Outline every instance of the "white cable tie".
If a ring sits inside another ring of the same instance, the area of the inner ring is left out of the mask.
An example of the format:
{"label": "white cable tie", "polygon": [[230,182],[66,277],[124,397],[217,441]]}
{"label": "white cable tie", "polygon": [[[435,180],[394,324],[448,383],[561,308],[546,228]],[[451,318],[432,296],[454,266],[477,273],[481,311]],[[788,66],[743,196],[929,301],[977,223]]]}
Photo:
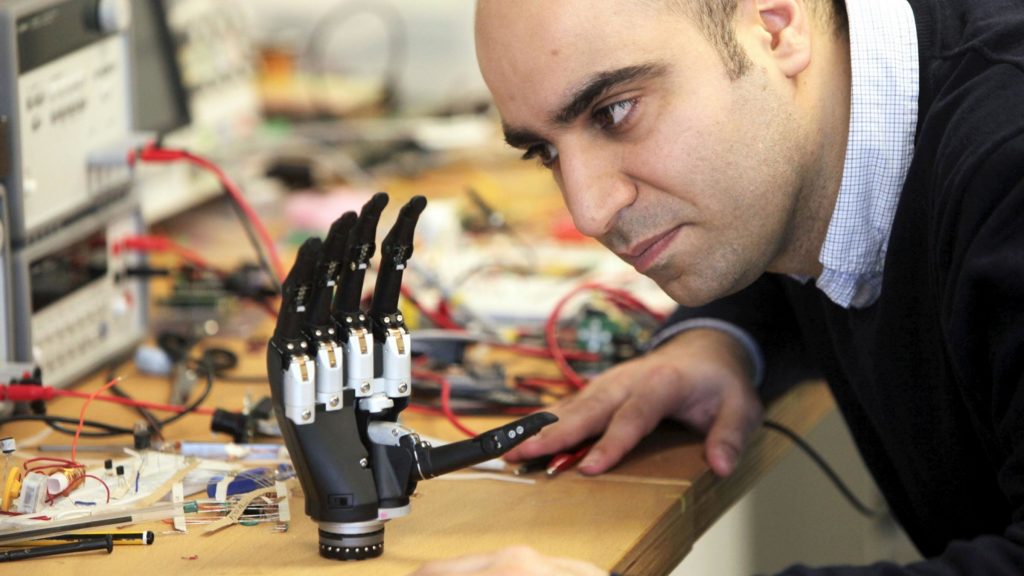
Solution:
{"label": "white cable tie", "polygon": [[235,477],[227,476],[216,484],[214,499],[220,501],[227,501],[229,484],[234,480]]}
{"label": "white cable tie", "polygon": [[[173,518],[173,525],[175,529],[180,532],[187,532],[187,526],[183,508],[179,507],[175,507],[177,512]],[[177,503],[182,503],[184,500],[184,490],[182,482],[176,482],[172,487],[171,496],[172,494],[172,502]]]}
{"label": "white cable tie", "polygon": [[282,481],[276,481],[275,483],[278,509],[278,521],[283,523],[290,522],[291,518],[290,515],[289,490],[286,483]]}

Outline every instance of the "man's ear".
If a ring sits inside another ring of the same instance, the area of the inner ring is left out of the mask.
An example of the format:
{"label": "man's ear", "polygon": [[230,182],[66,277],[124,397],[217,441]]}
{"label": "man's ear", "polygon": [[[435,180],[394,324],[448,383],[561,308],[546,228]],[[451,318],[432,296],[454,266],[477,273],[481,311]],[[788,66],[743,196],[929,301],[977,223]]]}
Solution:
{"label": "man's ear", "polygon": [[743,18],[746,23],[752,26],[760,46],[786,77],[792,78],[807,68],[811,59],[811,21],[804,0],[744,0],[742,4]]}

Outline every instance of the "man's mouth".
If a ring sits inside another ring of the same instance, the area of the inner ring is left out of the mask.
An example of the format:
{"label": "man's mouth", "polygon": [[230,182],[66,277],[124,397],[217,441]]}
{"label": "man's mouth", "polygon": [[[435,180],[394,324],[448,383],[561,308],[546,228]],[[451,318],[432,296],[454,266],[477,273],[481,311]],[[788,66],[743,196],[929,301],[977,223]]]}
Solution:
{"label": "man's mouth", "polygon": [[617,253],[623,260],[630,264],[640,273],[644,273],[654,265],[667,248],[682,226],[678,226],[634,244],[627,251]]}

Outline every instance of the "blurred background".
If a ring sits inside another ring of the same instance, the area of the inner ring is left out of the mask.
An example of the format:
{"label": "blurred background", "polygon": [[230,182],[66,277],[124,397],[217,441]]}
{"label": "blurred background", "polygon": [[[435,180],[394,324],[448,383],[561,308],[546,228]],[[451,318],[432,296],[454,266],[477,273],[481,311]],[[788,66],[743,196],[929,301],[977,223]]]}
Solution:
{"label": "blurred background", "polygon": [[[431,200],[417,231],[417,256],[406,280],[419,303],[408,307],[411,328],[437,328],[430,313],[500,338],[525,335],[536,339],[564,295],[584,282],[599,280],[628,291],[658,315],[672,310],[672,303],[649,281],[576,232],[547,171],[523,164],[501,140],[500,123],[476,66],[473,41],[473,1],[460,0],[134,0],[130,42],[131,136],[204,155],[238,183],[255,211],[266,217],[284,252],[293,252],[305,237],[323,234],[339,213],[357,209],[378,189],[403,199],[421,193]],[[866,518],[856,512],[802,452],[793,451],[705,535],[674,574],[737,576],[772,572],[795,562],[823,564],[915,559],[916,555],[890,518]],[[230,298],[264,293],[265,282],[247,280],[245,265],[260,266],[237,259],[239,239],[235,206],[225,200],[223,180],[183,162],[140,165],[133,174],[130,205],[139,212],[140,228],[181,242],[208,260],[239,267],[242,289],[227,290],[220,280],[172,270],[173,286],[153,291],[153,316],[140,320],[134,344],[158,330],[173,328],[210,335],[249,334],[264,317],[224,303]],[[653,329],[652,315],[625,314],[604,302],[589,300],[564,312],[562,327],[573,345],[597,359],[576,369],[595,371],[638,354]],[[863,500],[878,508],[882,503],[835,411],[808,438]],[[52,309],[32,315],[33,333],[5,333],[17,362],[46,362],[45,314],[60,315]],[[67,372],[66,383],[99,366],[95,362]],[[12,260],[36,258],[35,237],[30,234],[20,243],[35,251]],[[9,185],[8,199],[33,191]],[[84,347],[96,332],[82,331]],[[52,295],[55,302],[70,297],[69,292]],[[124,350],[100,350],[109,357]]]}

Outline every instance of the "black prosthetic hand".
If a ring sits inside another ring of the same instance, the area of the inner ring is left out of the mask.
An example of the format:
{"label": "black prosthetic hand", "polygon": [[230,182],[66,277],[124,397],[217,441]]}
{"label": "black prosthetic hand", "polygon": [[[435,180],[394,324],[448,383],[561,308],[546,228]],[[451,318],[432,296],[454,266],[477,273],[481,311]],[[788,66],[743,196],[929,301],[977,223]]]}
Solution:
{"label": "black prosthetic hand", "polygon": [[409,514],[409,498],[418,482],[499,456],[555,420],[550,413],[533,414],[470,439],[434,448],[398,420],[411,395],[411,337],[398,306],[403,272],[413,249],[414,228],[427,200],[417,196],[402,208],[394,225],[382,243],[380,268],[369,313],[359,309],[365,273],[374,254],[377,223],[388,199],[383,193],[375,195],[358,214],[346,213],[335,222],[325,240],[309,239],[300,249],[294,266],[284,283],[281,310],[268,349],[268,372],[275,412],[306,499],[306,513],[319,524],[320,554],[328,558],[349,560],[376,557],[383,553],[384,521]]}
{"label": "black prosthetic hand", "polygon": [[319,523],[321,555],[341,559],[359,559],[381,555],[383,548],[383,522],[379,520],[377,492],[366,449],[361,439],[355,412],[355,400],[352,392],[343,390],[338,405],[328,410],[328,405],[317,401],[319,371],[313,351],[318,344],[311,342],[308,335],[308,322],[323,244],[317,239],[310,239],[300,248],[295,264],[284,283],[281,307],[276,328],[268,347],[268,374],[275,414],[306,499],[306,513]]}

